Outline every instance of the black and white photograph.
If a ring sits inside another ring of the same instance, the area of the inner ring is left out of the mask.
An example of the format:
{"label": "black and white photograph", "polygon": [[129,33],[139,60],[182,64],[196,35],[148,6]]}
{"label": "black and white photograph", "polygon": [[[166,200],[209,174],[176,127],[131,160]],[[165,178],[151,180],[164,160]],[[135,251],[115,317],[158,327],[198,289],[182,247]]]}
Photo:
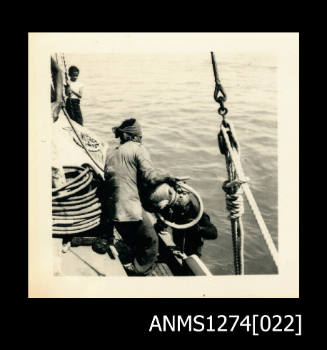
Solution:
{"label": "black and white photograph", "polygon": [[298,49],[298,33],[172,33],[29,33],[29,297],[174,298],[196,298],[299,297],[298,160]]}

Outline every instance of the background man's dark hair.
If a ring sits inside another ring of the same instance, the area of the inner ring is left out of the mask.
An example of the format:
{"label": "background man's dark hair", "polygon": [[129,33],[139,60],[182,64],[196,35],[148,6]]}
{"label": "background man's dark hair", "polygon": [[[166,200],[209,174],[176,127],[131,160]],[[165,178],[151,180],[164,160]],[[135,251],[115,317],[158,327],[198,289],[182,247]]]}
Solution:
{"label": "background man's dark hair", "polygon": [[69,76],[71,76],[74,72],[78,72],[79,74],[79,69],[75,66],[71,66],[68,71]]}
{"label": "background man's dark hair", "polygon": [[123,121],[119,128],[124,128],[128,126],[132,126],[136,121],[136,119],[134,118],[129,118],[131,119],[127,119]]}

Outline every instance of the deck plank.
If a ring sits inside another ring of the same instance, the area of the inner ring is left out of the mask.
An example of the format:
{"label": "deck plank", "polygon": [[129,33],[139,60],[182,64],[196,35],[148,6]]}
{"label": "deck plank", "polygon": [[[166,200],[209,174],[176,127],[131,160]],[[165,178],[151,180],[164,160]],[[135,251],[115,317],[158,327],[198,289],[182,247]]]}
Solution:
{"label": "deck plank", "polygon": [[78,247],[71,247],[67,253],[60,253],[59,258],[57,255],[56,260],[60,259],[61,271],[63,275],[70,276],[126,276],[126,273],[118,257],[114,259],[111,258],[108,253],[104,254],[98,254],[92,250],[91,246],[80,246]]}
{"label": "deck plank", "polygon": [[173,276],[173,275],[172,271],[171,271],[166,263],[157,263],[154,268],[152,272],[148,275],[153,276]]}

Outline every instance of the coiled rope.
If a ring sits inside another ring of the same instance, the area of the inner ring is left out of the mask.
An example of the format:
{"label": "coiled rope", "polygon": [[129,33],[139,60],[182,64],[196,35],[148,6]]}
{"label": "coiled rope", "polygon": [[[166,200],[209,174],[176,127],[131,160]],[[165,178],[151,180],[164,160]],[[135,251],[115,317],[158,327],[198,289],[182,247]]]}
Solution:
{"label": "coiled rope", "polygon": [[[59,188],[52,189],[52,208],[53,234],[61,234],[69,235],[87,231],[96,227],[100,224],[101,210],[101,204],[97,195],[97,189],[92,168],[88,166],[84,168],[80,167],[69,167],[64,167],[65,175],[69,178],[74,178]],[[64,114],[72,129],[84,150],[97,168],[103,173],[104,169],[97,163],[87,149],[73,125],[64,106],[62,108]],[[68,78],[67,69],[64,55],[61,56],[64,65],[66,82],[67,84]],[[61,97],[64,99],[64,95]],[[72,176],[77,174],[77,176]]]}
{"label": "coiled rope", "polygon": [[[95,228],[100,224],[101,210],[101,204],[96,192],[97,190],[96,183],[94,180],[94,176],[93,169],[89,167],[64,167],[63,166],[66,178],[73,178],[63,186],[52,190],[52,206],[53,234],[68,235],[75,234]],[[78,175],[74,177],[77,173]]]}
{"label": "coiled rope", "polygon": [[98,169],[103,173],[104,173],[104,168],[99,165],[95,160],[87,149],[80,137],[73,125],[70,119],[70,118],[67,113],[65,107],[62,107],[62,109],[72,129],[79,141],[85,151],[89,157]]}

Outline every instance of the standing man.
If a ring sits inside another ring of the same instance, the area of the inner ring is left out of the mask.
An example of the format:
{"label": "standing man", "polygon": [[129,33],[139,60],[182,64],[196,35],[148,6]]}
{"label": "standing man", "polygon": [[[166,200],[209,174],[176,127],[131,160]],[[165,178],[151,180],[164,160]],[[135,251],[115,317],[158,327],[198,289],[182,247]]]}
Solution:
{"label": "standing man", "polygon": [[141,142],[142,138],[142,134],[141,125],[134,119],[127,119],[118,127],[112,128],[116,138],[120,137],[120,145],[107,154],[105,165],[105,184],[107,196],[105,207],[108,214],[117,230],[127,244],[131,246],[134,252],[134,260],[129,264],[125,265],[125,268],[129,274],[140,275],[146,275],[150,273],[156,261],[158,253],[158,237],[150,220],[147,213],[142,209],[141,198],[145,188],[152,188],[163,183],[174,184],[176,179],[167,174],[160,174],[153,166],[148,151]]}
{"label": "standing man", "polygon": [[65,92],[67,97],[66,102],[66,109],[71,119],[75,121],[81,125],[83,125],[83,119],[80,107],[80,101],[82,97],[83,91],[83,85],[77,80],[79,75],[79,69],[75,66],[71,66],[68,71],[69,77],[70,78],[65,87]]}

